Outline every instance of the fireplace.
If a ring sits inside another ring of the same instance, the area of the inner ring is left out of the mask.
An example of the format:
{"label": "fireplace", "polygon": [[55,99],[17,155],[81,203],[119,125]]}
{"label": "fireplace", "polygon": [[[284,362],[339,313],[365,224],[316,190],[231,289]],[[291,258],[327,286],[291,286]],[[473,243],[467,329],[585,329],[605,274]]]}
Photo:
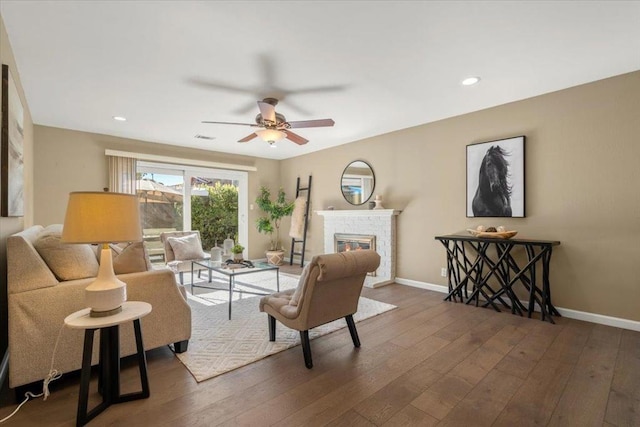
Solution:
{"label": "fireplace", "polygon": [[[334,251],[337,253],[358,250],[376,250],[376,235],[350,234],[334,233]],[[376,271],[367,274],[371,276],[376,276]]]}
{"label": "fireplace", "polygon": [[375,276],[366,276],[364,286],[371,288],[375,288],[393,283],[396,277],[396,219],[401,211],[390,209],[358,209],[356,210],[328,210],[316,211],[317,214],[323,217],[324,253],[334,253],[338,251],[335,239],[336,234],[357,235],[357,238],[375,236],[374,248],[381,258]]}

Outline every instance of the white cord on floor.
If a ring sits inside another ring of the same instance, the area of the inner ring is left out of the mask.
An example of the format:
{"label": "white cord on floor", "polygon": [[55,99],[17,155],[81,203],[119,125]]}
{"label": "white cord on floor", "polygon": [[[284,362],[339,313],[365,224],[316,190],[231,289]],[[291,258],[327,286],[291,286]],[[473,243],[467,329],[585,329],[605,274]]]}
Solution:
{"label": "white cord on floor", "polygon": [[49,373],[43,382],[43,392],[36,395],[29,391],[25,393],[25,398],[10,415],[0,420],[0,423],[3,423],[8,420],[19,411],[20,408],[28,401],[32,398],[36,398],[44,396],[42,400],[46,400],[50,394],[49,389],[49,384],[54,381],[58,379],[62,376],[62,373],[53,368],[55,357],[57,350],[58,345],[61,335],[65,325],[63,324],[59,331],[53,351]]}
{"label": "white cord on floor", "polygon": [[14,415],[15,415],[22,406],[31,398],[36,398],[42,396],[43,394],[34,395],[34,394],[30,392],[26,392],[25,395],[25,400],[21,403],[18,406],[10,415],[0,420],[0,423],[3,423],[8,420]]}

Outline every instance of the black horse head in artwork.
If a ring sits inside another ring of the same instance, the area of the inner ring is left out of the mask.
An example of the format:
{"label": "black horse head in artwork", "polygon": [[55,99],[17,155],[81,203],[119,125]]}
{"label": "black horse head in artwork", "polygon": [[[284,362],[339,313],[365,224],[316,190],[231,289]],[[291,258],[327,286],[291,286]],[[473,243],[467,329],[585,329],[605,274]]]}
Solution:
{"label": "black horse head in artwork", "polygon": [[508,217],[512,216],[511,202],[510,200],[511,192],[511,187],[508,182],[509,170],[509,164],[505,158],[509,154],[499,146],[493,146],[489,148],[484,157],[480,168],[479,177],[479,184],[472,203],[472,207],[474,216],[494,217]]}

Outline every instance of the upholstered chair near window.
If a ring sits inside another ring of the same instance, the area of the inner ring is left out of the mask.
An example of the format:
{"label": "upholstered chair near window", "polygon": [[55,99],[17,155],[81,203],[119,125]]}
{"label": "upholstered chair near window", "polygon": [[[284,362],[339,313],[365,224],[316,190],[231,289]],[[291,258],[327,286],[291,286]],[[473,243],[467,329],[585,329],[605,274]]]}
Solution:
{"label": "upholstered chair near window", "polygon": [[[199,231],[184,231],[164,232],[160,234],[160,239],[164,246],[166,264],[174,271],[179,273],[180,284],[184,284],[183,275],[185,271],[191,272],[191,261],[206,259],[210,258],[210,254],[203,251]],[[200,271],[207,268],[195,265],[193,270],[198,272],[198,277],[200,277]]]}
{"label": "upholstered chair near window", "polygon": [[289,328],[300,331],[303,352],[306,368],[313,367],[309,337],[309,330],[315,327],[344,317],[346,321],[355,347],[360,347],[360,342],[352,315],[357,311],[359,298],[367,273],[376,270],[380,262],[380,257],[375,251],[367,250],[353,251],[315,256],[303,271],[297,288],[272,294],[262,298],[260,302],[260,311],[268,313],[270,341],[276,341],[276,319]]}

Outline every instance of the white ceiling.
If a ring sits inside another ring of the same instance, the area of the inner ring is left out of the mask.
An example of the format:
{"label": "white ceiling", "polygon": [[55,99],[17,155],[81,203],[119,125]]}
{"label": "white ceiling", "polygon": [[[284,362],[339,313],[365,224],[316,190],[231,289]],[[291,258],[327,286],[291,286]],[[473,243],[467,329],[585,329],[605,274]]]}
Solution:
{"label": "white ceiling", "polygon": [[[640,2],[590,1],[545,2],[469,1],[446,2],[392,1],[284,1],[280,2],[146,1],[24,2],[1,0],[0,7],[35,124],[73,129],[168,144],[276,159],[284,159],[373,136],[474,111],[640,69]],[[201,124],[202,120],[252,123],[258,111],[256,101],[268,96],[282,99],[276,110],[291,120],[334,118],[335,127],[295,130],[311,141],[302,147],[284,139],[273,149],[259,139],[243,144],[235,142],[253,131],[253,127]],[[477,86],[463,87],[459,81],[473,75],[483,78]],[[214,136],[213,142],[193,138],[195,134]],[[128,117],[126,123],[112,120],[115,115]]]}

